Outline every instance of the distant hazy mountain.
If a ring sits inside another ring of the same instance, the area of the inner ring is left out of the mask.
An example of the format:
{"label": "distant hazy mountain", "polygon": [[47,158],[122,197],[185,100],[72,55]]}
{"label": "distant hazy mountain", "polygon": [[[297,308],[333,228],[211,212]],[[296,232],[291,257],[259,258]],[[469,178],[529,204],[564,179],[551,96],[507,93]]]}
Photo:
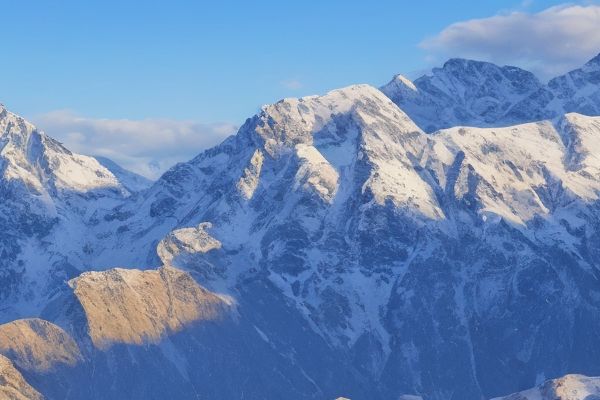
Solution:
{"label": "distant hazy mountain", "polygon": [[434,68],[431,74],[421,77],[412,82],[400,74],[380,89],[388,96],[423,129],[428,132],[455,126],[504,126],[559,117],[565,113],[574,112],[592,116],[600,114],[600,54],[580,68],[553,79],[546,84],[541,83],[532,73],[516,67],[508,66],[500,67],[491,63],[461,59],[452,59],[446,62],[442,68]]}
{"label": "distant hazy mountain", "polygon": [[152,182],[150,179],[125,169],[115,162],[108,158],[99,156],[93,156],[100,164],[111,172],[128,191],[133,192],[137,192],[146,189],[151,186]]}
{"label": "distant hazy mountain", "polygon": [[[488,399],[526,390],[544,381],[573,373],[600,376],[600,157],[600,116],[592,116],[598,108],[595,61],[545,85],[525,70],[465,60],[451,60],[430,76],[411,82],[399,77],[381,90],[365,85],[351,86],[320,96],[284,100],[264,107],[227,140],[190,161],[176,165],[146,190],[127,172],[93,158],[75,155],[19,118],[3,110],[0,121],[3,205],[0,211],[3,249],[0,354],[7,356],[10,390],[35,391],[49,399],[280,399]],[[594,387],[595,378],[569,376],[506,399],[551,399],[563,387]],[[557,398],[592,400],[597,393],[590,391],[586,396]]]}

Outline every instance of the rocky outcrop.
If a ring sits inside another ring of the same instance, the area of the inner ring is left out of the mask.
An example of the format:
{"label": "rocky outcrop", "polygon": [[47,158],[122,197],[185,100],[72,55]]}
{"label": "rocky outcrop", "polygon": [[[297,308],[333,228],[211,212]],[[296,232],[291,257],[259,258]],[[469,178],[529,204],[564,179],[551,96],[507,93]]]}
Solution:
{"label": "rocky outcrop", "polygon": [[200,223],[197,227],[176,229],[171,232],[163,239],[159,243],[157,247],[157,253],[163,263],[167,265],[177,264],[179,258],[185,258],[179,262],[183,265],[192,263],[187,258],[205,254],[212,250],[216,250],[221,248],[221,243],[212,237],[207,231],[212,227],[212,223]]}
{"label": "rocky outcrop", "polygon": [[187,273],[166,266],[155,270],[115,269],[99,272],[87,272],[69,282],[78,300],[84,309],[90,338],[96,347],[103,349],[115,343],[133,344],[156,343],[167,334],[176,332],[191,324],[217,320],[225,317],[229,305],[221,298],[198,285]]}
{"label": "rocky outcrop", "polygon": [[58,366],[65,365],[72,366],[81,361],[82,356],[76,342],[61,328],[47,321],[40,319],[23,319],[0,325],[0,353],[11,359],[21,369],[34,372],[50,372]]}

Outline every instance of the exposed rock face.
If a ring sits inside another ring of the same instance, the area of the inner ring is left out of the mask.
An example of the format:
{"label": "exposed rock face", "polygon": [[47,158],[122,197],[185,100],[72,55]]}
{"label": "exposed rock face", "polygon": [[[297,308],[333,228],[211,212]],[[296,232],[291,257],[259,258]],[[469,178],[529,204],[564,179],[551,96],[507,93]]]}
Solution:
{"label": "exposed rock face", "polygon": [[45,399],[42,395],[27,383],[21,374],[13,365],[9,359],[1,355],[0,356],[0,397],[5,400],[41,400]]}
{"label": "exposed rock face", "polygon": [[199,286],[188,274],[170,267],[161,267],[160,269],[146,271],[122,269],[114,269],[101,272],[87,272],[69,282],[77,298],[85,310],[89,331],[89,336],[97,348],[106,348],[115,343],[135,344],[156,343],[168,333],[176,332],[195,322],[222,318],[228,305],[219,297]]}
{"label": "exposed rock face", "polygon": [[248,166],[244,171],[243,175],[238,182],[237,186],[241,194],[247,199],[251,199],[257,186],[259,182],[260,174],[262,168],[262,164],[264,160],[264,155],[260,150],[256,150],[253,155]]}
{"label": "exposed rock face", "polygon": [[25,370],[35,372],[48,372],[52,370],[58,365],[67,365],[72,366],[81,360],[80,350],[74,340],[61,328],[47,321],[39,319],[23,319],[0,325],[0,353],[11,358],[18,367]]}
{"label": "exposed rock face", "polygon": [[[207,223],[202,223],[194,228],[184,228],[175,230],[168,234],[159,244],[157,248],[157,252],[162,262],[166,265],[172,265],[180,257],[192,257],[195,255],[203,255],[212,250],[221,249],[221,243],[217,240],[210,236],[207,230],[211,228],[213,224]],[[180,264],[185,265],[191,261],[186,260],[182,260]]]}
{"label": "exposed rock face", "polygon": [[[281,300],[273,286],[259,280],[247,282],[242,291],[251,291],[253,296],[239,295],[244,304],[238,304],[239,313],[233,311],[230,303],[204,290],[198,293],[199,286],[185,273],[170,267],[163,267],[157,271],[124,270],[116,270],[85,274],[72,284],[76,293],[58,304],[58,314],[48,313],[70,329],[83,350],[83,360],[74,367],[33,374],[32,380],[51,399],[61,399],[67,396],[78,399],[143,399],[232,398],[244,393],[245,398],[258,399],[269,393],[277,397],[288,395],[300,399],[328,397],[339,390],[339,381],[352,393],[359,393],[361,398],[374,393],[365,380],[350,367],[348,358],[342,353],[333,351],[318,334],[305,330],[303,319],[295,309]],[[169,295],[178,296],[177,300],[165,300],[173,303],[168,313],[154,299],[162,299],[163,283],[156,284],[155,278],[167,282]],[[207,313],[207,308],[218,309],[219,315]],[[92,317],[99,322],[94,327],[87,323]],[[312,371],[314,377],[309,377],[305,371]],[[314,352],[320,355],[315,364]],[[268,337],[263,330],[270,332]]]}

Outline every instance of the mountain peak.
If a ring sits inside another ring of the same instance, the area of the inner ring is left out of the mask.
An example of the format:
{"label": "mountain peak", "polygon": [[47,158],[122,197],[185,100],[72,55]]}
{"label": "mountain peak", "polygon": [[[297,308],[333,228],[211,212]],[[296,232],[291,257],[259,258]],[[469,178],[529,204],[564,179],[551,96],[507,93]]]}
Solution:
{"label": "mountain peak", "polygon": [[590,67],[600,67],[600,53],[588,61],[585,65],[585,66]]}
{"label": "mountain peak", "polygon": [[444,63],[442,68],[445,68],[458,66],[470,64],[483,64],[487,62],[482,61],[478,61],[464,58],[456,57],[455,58],[451,58],[449,59]]}
{"label": "mountain peak", "polygon": [[409,79],[403,75],[401,74],[396,74],[390,83],[394,83],[399,86],[403,86],[411,90],[416,92],[418,90],[414,83]]}
{"label": "mountain peak", "polygon": [[448,71],[456,72],[455,71],[465,72],[465,73],[469,74],[473,71],[487,75],[494,74],[498,72],[510,78],[511,80],[511,76],[517,75],[521,75],[520,79],[537,80],[533,73],[530,72],[518,67],[510,65],[501,66],[491,62],[461,58],[451,58],[443,64],[442,68],[435,68],[433,72]]}
{"label": "mountain peak", "polygon": [[52,198],[61,193],[67,196],[74,193],[85,194],[102,192],[113,197],[121,197],[127,195],[122,185],[114,175],[94,158],[73,153],[67,149],[59,142],[45,134],[32,124],[20,116],[2,108],[0,112],[0,136],[6,138],[2,144],[2,158],[7,162],[3,173],[12,179],[24,182],[25,186],[34,187],[40,192],[47,192]]}
{"label": "mountain peak", "polygon": [[[361,118],[355,115],[358,111],[364,116],[373,112],[383,111],[387,113],[401,113],[385,94],[379,90],[367,84],[359,84],[333,90],[321,96],[310,96],[299,98],[287,98],[273,104],[264,106],[260,114],[254,119],[249,128],[258,135],[265,144],[266,151],[272,155],[283,149],[300,143],[312,145],[315,134],[332,122],[336,115],[349,115],[359,124],[367,124]],[[406,125],[408,130],[419,130],[407,117]]]}
{"label": "mountain peak", "polygon": [[470,59],[462,58],[451,58],[444,63],[441,69],[444,70],[460,70],[470,68],[474,68],[480,70],[485,68],[492,69],[502,69],[502,67],[490,62]]}
{"label": "mountain peak", "polygon": [[600,53],[597,54],[597,55],[590,60],[589,59],[588,64],[591,63],[597,64],[600,63]]}

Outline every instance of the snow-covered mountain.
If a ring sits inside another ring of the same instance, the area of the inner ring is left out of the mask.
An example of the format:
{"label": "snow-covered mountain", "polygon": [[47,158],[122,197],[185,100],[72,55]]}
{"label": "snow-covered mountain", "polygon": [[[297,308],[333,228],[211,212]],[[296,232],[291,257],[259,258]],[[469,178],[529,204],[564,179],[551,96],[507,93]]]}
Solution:
{"label": "snow-covered mountain", "polygon": [[599,106],[600,102],[600,54],[580,68],[555,78],[543,85],[531,72],[512,66],[499,66],[486,62],[461,59],[452,59],[446,62],[442,68],[434,68],[429,75],[425,75],[412,82],[402,75],[398,75],[380,89],[388,96],[423,129],[429,133],[440,129],[463,125],[485,127],[504,126],[559,117],[565,113],[574,112],[592,116],[600,114]]}
{"label": "snow-covered mountain", "polygon": [[[173,167],[148,189],[131,193],[126,182],[91,158],[75,155],[12,114],[4,112],[5,127],[18,120],[25,128],[3,128],[5,138],[19,132],[23,150],[6,155],[6,162],[25,166],[17,179],[20,188],[39,187],[38,191],[22,190],[17,200],[4,204],[6,219],[28,214],[27,204],[50,204],[30,226],[49,228],[31,233],[18,219],[6,224],[11,230],[17,262],[7,258],[1,272],[24,271],[6,286],[11,288],[0,326],[0,353],[10,359],[12,385],[29,391],[25,382],[48,399],[243,398],[348,399],[422,399],[467,400],[503,396],[570,373],[600,376],[600,264],[600,158],[600,118],[556,107],[558,87],[579,105],[594,104],[594,60],[569,75],[568,83],[544,85],[524,70],[453,59],[431,77],[412,84],[401,77],[392,82],[398,90],[408,86],[415,98],[402,105],[390,92],[359,84],[318,96],[284,100],[264,107],[223,143]],[[462,116],[480,127],[455,126],[429,133],[428,122],[458,124]],[[537,92],[554,90],[536,118],[524,104],[538,104]],[[433,95],[443,84],[461,104],[447,106],[443,96]],[[43,156],[31,157],[34,140],[40,140]],[[81,165],[84,189],[71,163]],[[427,119],[433,109],[441,120]],[[518,124],[500,127],[510,118]]]}
{"label": "snow-covered mountain", "polygon": [[[149,192],[110,215],[125,215],[110,230],[128,226],[115,248],[105,250],[110,256],[123,255],[122,265],[171,263],[190,272],[204,286],[243,303],[259,296],[243,283],[261,281],[282,302],[300,313],[306,331],[316,332],[333,351],[340,350],[351,357],[351,367],[378,384],[384,398],[402,393],[420,393],[426,398],[471,398],[490,397],[517,390],[521,381],[533,384],[538,375],[555,376],[584,368],[595,374],[595,352],[578,348],[585,343],[596,343],[594,332],[600,327],[597,296],[594,229],[597,212],[599,164],[593,154],[600,148],[600,119],[572,113],[555,122],[537,122],[505,128],[453,128],[428,136],[378,90],[367,86],[354,86],[319,97],[286,100],[266,108],[242,127],[238,135],[167,173]],[[270,339],[274,321],[266,316],[255,326]],[[155,221],[150,229],[144,221]]]}
{"label": "snow-covered mountain", "polygon": [[55,290],[64,279],[78,273],[75,265],[85,264],[85,251],[87,226],[97,223],[95,215],[103,208],[109,209],[122,202],[130,193],[110,171],[93,158],[73,153],[26,121],[0,106],[0,193],[2,200],[0,207],[0,247],[2,256],[0,260],[0,298],[3,303],[2,319],[21,314],[16,308],[23,307],[30,312],[34,312],[44,305],[36,300]]}

